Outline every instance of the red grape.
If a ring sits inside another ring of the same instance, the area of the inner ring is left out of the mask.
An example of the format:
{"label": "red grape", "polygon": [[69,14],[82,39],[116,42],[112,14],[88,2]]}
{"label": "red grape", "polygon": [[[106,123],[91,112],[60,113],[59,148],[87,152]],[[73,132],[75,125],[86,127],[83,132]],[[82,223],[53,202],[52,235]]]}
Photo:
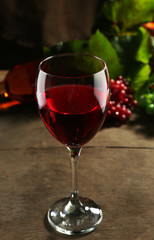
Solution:
{"label": "red grape", "polygon": [[108,109],[107,113],[107,117],[113,118],[120,121],[122,123],[126,121],[129,116],[130,118],[131,113],[131,109],[132,107],[137,105],[137,101],[135,100],[134,99],[133,94],[134,92],[131,88],[130,90],[130,85],[128,81],[124,78],[122,76],[118,76],[116,80],[112,79],[110,81],[111,91],[111,95]]}

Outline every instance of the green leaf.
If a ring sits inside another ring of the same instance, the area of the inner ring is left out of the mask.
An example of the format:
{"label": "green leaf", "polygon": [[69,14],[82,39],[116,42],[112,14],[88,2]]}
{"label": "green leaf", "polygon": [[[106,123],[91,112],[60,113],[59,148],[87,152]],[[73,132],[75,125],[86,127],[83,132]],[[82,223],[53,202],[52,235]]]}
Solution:
{"label": "green leaf", "polygon": [[104,60],[107,64],[109,71],[110,76],[111,78],[115,78],[119,75],[122,74],[123,68],[122,70],[122,65],[121,65],[117,54],[110,41],[109,41],[98,29],[94,35],[93,34],[89,41],[88,46],[88,51],[89,53],[97,56]]}
{"label": "green leaf", "polygon": [[149,79],[151,71],[151,69],[149,65],[150,64],[143,64],[139,66],[137,70],[136,68],[136,72],[133,78],[132,79],[131,84],[131,88],[135,90],[135,98],[138,99],[141,94],[145,91],[145,86],[149,85],[148,84]]}
{"label": "green leaf", "polygon": [[111,41],[119,57],[120,61],[124,66],[124,76],[131,79],[132,77],[134,80],[134,77],[138,71],[139,70],[143,67],[143,64],[149,64],[150,59],[152,55],[152,51],[150,41],[150,36],[148,32],[142,27],[139,27],[137,31],[132,34],[126,33],[122,36],[119,36],[113,37]]}
{"label": "green leaf", "polygon": [[153,20],[154,14],[154,5],[153,0],[121,0],[123,1],[115,0],[107,0],[109,1],[104,1],[97,16],[96,21],[94,27],[95,29],[100,28],[104,33],[103,29],[105,30],[105,34],[110,34],[114,33],[121,34],[124,32],[128,31],[133,30],[137,27],[142,24]]}
{"label": "green leaf", "polygon": [[150,93],[150,88],[148,88],[152,85],[154,85],[154,74],[153,74],[149,77],[150,78],[146,80],[148,81],[145,81],[143,85],[137,90],[136,95],[137,98],[141,96],[140,95],[148,93]]}
{"label": "green leaf", "polygon": [[137,35],[135,41],[136,39],[136,49],[137,49],[135,57],[136,61],[139,61],[145,63],[149,63],[149,59],[151,58],[152,54],[150,40],[150,36],[148,32],[142,27],[141,26],[138,30]]}
{"label": "green leaf", "polygon": [[75,53],[86,53],[88,50],[88,43],[86,41],[82,40],[72,40],[74,41],[69,41],[64,43],[64,48],[68,50],[66,51],[69,52],[69,51]]}
{"label": "green leaf", "polygon": [[107,64],[109,71],[110,77],[115,79],[118,75],[122,75],[122,67],[119,61],[118,55],[117,54],[110,41],[98,30],[90,39],[89,41],[77,40],[60,43],[57,45],[50,48],[45,47],[44,49],[45,57],[49,56],[54,54],[71,52],[74,53],[85,53],[95,55],[100,58],[104,60]]}
{"label": "green leaf", "polygon": [[149,64],[152,53],[152,42],[150,42],[151,39],[149,34],[142,26],[145,22],[153,21],[154,13],[154,7],[153,0],[121,0],[106,0],[108,1],[103,1],[102,5],[97,15],[95,23],[93,29],[93,33],[97,28],[106,35],[112,44],[118,55],[120,62],[123,67],[123,76],[127,78],[130,82],[131,86],[136,92],[135,96],[137,100],[141,94],[144,93],[147,86],[149,82],[151,71],[152,70]]}

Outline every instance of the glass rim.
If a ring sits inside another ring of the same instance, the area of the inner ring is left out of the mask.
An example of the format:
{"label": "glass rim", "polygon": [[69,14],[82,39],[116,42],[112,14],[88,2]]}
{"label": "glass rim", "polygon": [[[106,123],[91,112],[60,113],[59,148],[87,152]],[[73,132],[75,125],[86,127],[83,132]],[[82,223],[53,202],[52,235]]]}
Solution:
{"label": "glass rim", "polygon": [[84,78],[92,76],[102,72],[106,70],[107,68],[106,62],[104,60],[99,57],[98,57],[95,55],[83,53],[61,53],[63,54],[58,54],[52,55],[43,59],[39,64],[39,71],[41,71],[45,74],[52,77],[62,78],[66,78],[66,77],[62,76],[49,73],[43,70],[41,66],[42,66],[43,63],[51,59],[60,57],[75,56],[85,56],[93,58],[98,60],[103,63],[103,66],[101,70],[96,72],[87,74],[82,76],[83,75],[79,76],[67,76],[68,79],[69,78],[75,78],[77,79],[82,77]]}

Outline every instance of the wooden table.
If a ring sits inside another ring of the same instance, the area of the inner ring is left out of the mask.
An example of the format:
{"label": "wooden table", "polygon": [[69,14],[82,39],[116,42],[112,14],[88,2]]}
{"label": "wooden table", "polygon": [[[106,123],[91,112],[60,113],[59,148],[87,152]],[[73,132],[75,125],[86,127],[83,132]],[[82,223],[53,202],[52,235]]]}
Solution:
{"label": "wooden table", "polygon": [[[95,138],[86,145],[82,152],[79,167],[79,186],[80,194],[93,199],[102,207],[104,215],[103,221],[95,231],[88,235],[82,237],[82,239],[95,240],[154,240],[154,123],[154,119],[146,117],[141,115],[133,114],[128,122],[121,127],[104,125],[104,128],[97,134]],[[0,111],[0,240],[55,240],[67,238],[56,233],[46,226],[46,211],[53,202],[69,194],[71,186],[71,169],[69,157],[67,150],[51,136],[44,126],[40,118],[35,104],[19,105]],[[6,72],[0,71],[0,79],[2,80]]]}

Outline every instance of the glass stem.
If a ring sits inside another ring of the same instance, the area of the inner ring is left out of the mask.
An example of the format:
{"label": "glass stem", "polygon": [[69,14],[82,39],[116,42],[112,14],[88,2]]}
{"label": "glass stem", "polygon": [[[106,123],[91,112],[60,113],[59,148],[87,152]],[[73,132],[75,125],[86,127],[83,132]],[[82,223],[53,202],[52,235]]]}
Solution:
{"label": "glass stem", "polygon": [[72,173],[72,184],[71,195],[71,199],[77,199],[78,197],[78,167],[79,157],[81,152],[81,148],[73,149],[75,148],[69,148],[70,155],[71,157]]}

